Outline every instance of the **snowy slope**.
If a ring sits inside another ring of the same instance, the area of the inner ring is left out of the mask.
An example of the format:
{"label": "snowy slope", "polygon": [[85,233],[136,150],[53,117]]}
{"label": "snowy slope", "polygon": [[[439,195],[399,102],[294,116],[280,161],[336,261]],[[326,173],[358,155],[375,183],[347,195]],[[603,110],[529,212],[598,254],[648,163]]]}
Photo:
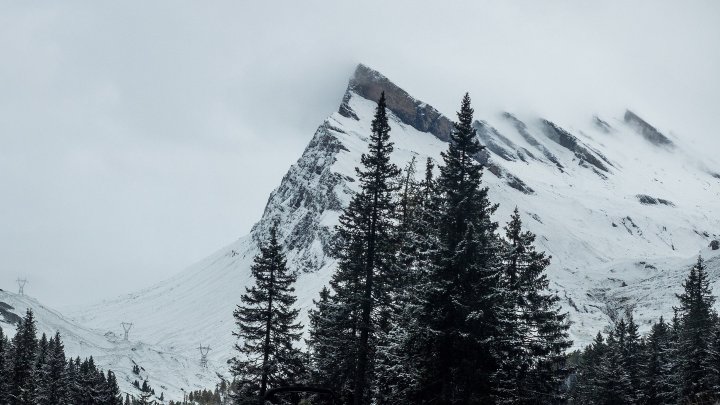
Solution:
{"label": "snowy slope", "polygon": [[[550,117],[517,116],[506,112],[476,111],[478,134],[487,151],[477,157],[488,166],[483,180],[490,187],[491,199],[500,204],[496,219],[504,223],[515,206],[520,207],[526,226],[538,235],[538,244],[554,257],[549,275],[573,321],[571,332],[577,347],[585,344],[624,307],[635,307],[637,320],[643,325],[663,314],[668,315],[681,280],[699,252],[720,235],[720,167],[701,152],[689,150],[679,138],[667,136],[634,113],[620,108],[615,115],[597,117],[591,112],[578,122],[555,121]],[[335,264],[327,249],[340,211],[357,185],[353,172],[366,145],[375,103],[381,91],[385,91],[390,109],[395,162],[403,167],[411,157],[440,159],[451,129],[451,121],[432,107],[414,98],[381,75],[362,65],[354,73],[338,111],[327,118],[314,135],[303,155],[289,170],[270,197],[262,218],[248,234],[169,280],[141,291],[72,312],[74,321],[101,333],[118,330],[121,320],[135,323],[131,339],[183,359],[199,359],[198,345],[211,345],[210,365],[223,372],[232,353],[233,310],[250,279],[249,268],[259,240],[263,240],[271,223],[279,221],[290,264],[300,275],[297,286],[298,305],[305,311],[329,278]],[[717,285],[720,260],[716,253],[706,250],[713,279]],[[154,364],[145,368],[158,378],[172,367],[167,364]],[[183,374],[192,385],[205,382],[191,370]],[[115,367],[110,358],[102,366]]]}
{"label": "snowy slope", "polygon": [[[37,321],[38,334],[45,333],[49,337],[60,331],[67,357],[79,356],[83,358],[92,356],[103,369],[112,369],[116,374],[121,391],[137,396],[140,392],[132,384],[133,380],[143,381],[146,377],[158,396],[164,391],[166,398],[182,398],[182,389],[200,389],[214,386],[218,380],[217,373],[221,371],[212,367],[202,368],[196,359],[185,357],[133,339],[124,340],[121,325],[103,331],[95,330],[79,325],[56,311],[46,307],[31,297],[0,290],[0,326],[4,332],[14,336],[16,331],[17,321],[24,316],[28,308],[32,309]],[[132,373],[134,363],[141,367],[140,376]]]}

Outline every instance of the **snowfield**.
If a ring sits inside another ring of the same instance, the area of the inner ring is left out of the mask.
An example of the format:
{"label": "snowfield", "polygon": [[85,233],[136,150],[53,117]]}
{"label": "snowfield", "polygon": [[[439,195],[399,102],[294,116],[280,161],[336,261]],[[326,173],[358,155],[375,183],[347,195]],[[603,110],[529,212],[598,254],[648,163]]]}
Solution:
{"label": "snowfield", "polygon": [[[594,117],[593,112],[577,122],[553,121],[552,117],[517,116],[506,112],[475,111],[480,139],[489,148],[477,158],[487,163],[483,181],[490,189],[490,199],[500,205],[495,218],[503,225],[517,205],[527,228],[536,233],[538,246],[552,255],[549,277],[572,321],[571,335],[576,347],[582,347],[628,307],[632,309],[643,332],[660,316],[671,317],[681,282],[699,254],[705,256],[715,292],[720,292],[720,251],[707,248],[712,240],[720,239],[720,168],[707,151],[688,150],[681,138],[667,136],[637,115],[620,108],[615,116]],[[143,374],[158,393],[164,390],[166,398],[182,398],[181,389],[211,388],[227,370],[227,360],[233,356],[233,310],[250,281],[250,265],[272,222],[279,220],[290,266],[300,274],[296,287],[305,325],[307,311],[336,266],[328,251],[334,225],[356,186],[354,170],[366,146],[377,95],[384,89],[391,113],[391,139],[395,144],[394,161],[402,168],[415,156],[420,177],[427,157],[439,162],[449,130],[447,119],[429,105],[415,99],[380,74],[360,65],[352,78],[340,108],[319,127],[300,159],[292,166],[270,198],[262,218],[249,233],[165,282],[62,315],[45,307],[28,297],[2,292],[0,298],[21,315],[28,306],[36,311],[41,332],[61,331],[69,354],[85,356],[93,355],[100,366],[116,371],[122,390],[131,390],[133,361],[144,368]],[[200,344],[211,346],[208,370],[199,367]],[[122,321],[134,323],[128,342],[122,341]]]}

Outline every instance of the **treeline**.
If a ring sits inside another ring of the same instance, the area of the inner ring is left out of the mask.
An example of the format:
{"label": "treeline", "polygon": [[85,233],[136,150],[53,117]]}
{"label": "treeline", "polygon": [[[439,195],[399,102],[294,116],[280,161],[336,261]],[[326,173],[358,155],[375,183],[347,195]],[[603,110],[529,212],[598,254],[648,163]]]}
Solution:
{"label": "treeline", "polygon": [[32,311],[28,309],[24,318],[18,326],[16,335],[9,341],[0,327],[0,404],[19,405],[64,405],[68,404],[81,405],[122,405],[123,403],[114,373],[110,370],[106,374],[96,366],[92,357],[81,360],[77,358],[67,360],[59,333],[49,339],[44,334],[38,340],[35,319]]}
{"label": "treeline", "polygon": [[713,310],[714,297],[709,286],[708,273],[701,257],[697,262],[683,284],[684,292],[677,296],[678,302],[672,321],[666,322],[662,317],[652,327],[648,335],[642,338],[638,333],[638,327],[630,313],[616,322],[613,329],[604,337],[600,332],[592,343],[581,353],[576,353],[573,360],[578,365],[571,397],[575,404],[715,404],[720,403],[720,322],[717,312]]}
{"label": "treeline", "polygon": [[[191,391],[187,396],[187,401],[182,404],[212,405],[218,405],[229,404],[231,400],[230,396],[231,390],[233,390],[232,384],[228,384],[225,380],[221,380],[220,384],[217,385],[214,390],[207,390],[207,389]],[[169,405],[179,405],[182,403],[170,401]]]}
{"label": "treeline", "polygon": [[497,208],[488,198],[488,189],[482,185],[483,166],[476,159],[482,148],[472,127],[473,113],[469,96],[464,96],[449,144],[437,169],[433,160],[426,161],[423,180],[417,180],[415,159],[402,171],[390,161],[393,150],[384,93],[377,104],[367,149],[357,170],[359,188],[340,218],[335,249],[339,264],[328,286],[323,289],[310,314],[308,353],[296,348],[303,328],[297,321],[294,290],[295,275],[289,271],[274,226],[251,267],[256,284],[247,289],[235,312],[238,356],[231,363],[237,386],[236,403],[254,404],[271,388],[299,383],[328,387],[340,394],[343,404],[554,404],[568,399],[565,351],[572,345],[567,336],[568,323],[545,274],[550,258],[535,249],[533,234],[524,230],[517,208],[503,229],[490,218]]}

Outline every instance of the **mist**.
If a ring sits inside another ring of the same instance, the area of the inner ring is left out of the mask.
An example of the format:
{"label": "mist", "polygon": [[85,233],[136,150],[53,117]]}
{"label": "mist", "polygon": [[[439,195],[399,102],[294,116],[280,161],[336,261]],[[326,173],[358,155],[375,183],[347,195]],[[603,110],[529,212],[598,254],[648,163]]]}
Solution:
{"label": "mist", "polygon": [[110,3],[0,2],[0,258],[0,289],[15,290],[18,276],[30,280],[25,292],[52,306],[81,305],[133,291],[165,279],[244,234],[261,215],[268,195],[300,154],[322,120],[336,110],[355,65],[361,62],[383,73],[406,91],[452,116],[464,91],[472,94],[477,117],[506,111],[543,116],[571,124],[593,116],[620,117],[627,107],[691,147],[712,154],[720,148],[716,119],[720,116],[720,3],[710,1],[571,2],[454,2],[450,5],[431,1],[365,2],[212,2],[163,1]]}

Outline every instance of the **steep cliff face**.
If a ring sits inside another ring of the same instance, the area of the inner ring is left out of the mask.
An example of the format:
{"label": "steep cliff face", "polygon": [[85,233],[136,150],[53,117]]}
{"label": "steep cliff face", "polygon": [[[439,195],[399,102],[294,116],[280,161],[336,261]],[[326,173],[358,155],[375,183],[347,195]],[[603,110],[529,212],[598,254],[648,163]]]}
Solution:
{"label": "steep cliff face", "polygon": [[346,177],[332,170],[332,166],[336,162],[338,153],[347,149],[336,137],[344,131],[327,120],[319,127],[300,159],[294,164],[283,178],[279,187],[271,193],[262,218],[251,230],[252,240],[256,243],[260,243],[268,237],[270,227],[275,223],[282,227],[285,249],[293,253],[291,265],[299,272],[314,272],[327,263],[333,231],[331,222],[323,221],[324,217],[339,212],[344,206],[343,200],[352,192],[347,184],[354,180],[350,177]]}
{"label": "steep cliff face", "polygon": [[[517,205],[527,227],[538,235],[537,244],[554,257],[548,274],[572,320],[571,333],[578,347],[590,341],[595,333],[613,319],[621,307],[633,307],[641,325],[671,310],[680,279],[698,252],[720,236],[720,182],[711,175],[719,170],[712,160],[685,152],[679,143],[671,148],[661,139],[650,143],[645,130],[638,130],[638,119],[624,117],[598,117],[589,112],[586,119],[572,122],[516,114],[476,111],[478,137],[488,148],[475,157],[487,167],[484,179],[493,201],[501,204],[495,218],[503,224]],[[391,139],[396,144],[392,160],[402,167],[414,156],[420,162],[429,157],[440,163],[453,123],[431,105],[417,100],[379,73],[361,64],[352,75],[337,112],[329,116],[314,134],[307,148],[270,196],[263,216],[247,235],[167,281],[138,292],[73,312],[76,322],[103,332],[118,330],[120,321],[133,321],[135,340],[184,358],[196,358],[199,343],[211,345],[210,363],[224,373],[226,360],[232,356],[233,310],[250,279],[251,260],[272,224],[278,223],[291,267],[298,273],[297,295],[303,317],[336,266],[330,248],[337,219],[357,186],[354,169],[365,151],[377,98],[384,90],[390,111]],[[720,270],[720,260],[714,258],[708,262]],[[716,284],[719,272],[712,273]]]}

